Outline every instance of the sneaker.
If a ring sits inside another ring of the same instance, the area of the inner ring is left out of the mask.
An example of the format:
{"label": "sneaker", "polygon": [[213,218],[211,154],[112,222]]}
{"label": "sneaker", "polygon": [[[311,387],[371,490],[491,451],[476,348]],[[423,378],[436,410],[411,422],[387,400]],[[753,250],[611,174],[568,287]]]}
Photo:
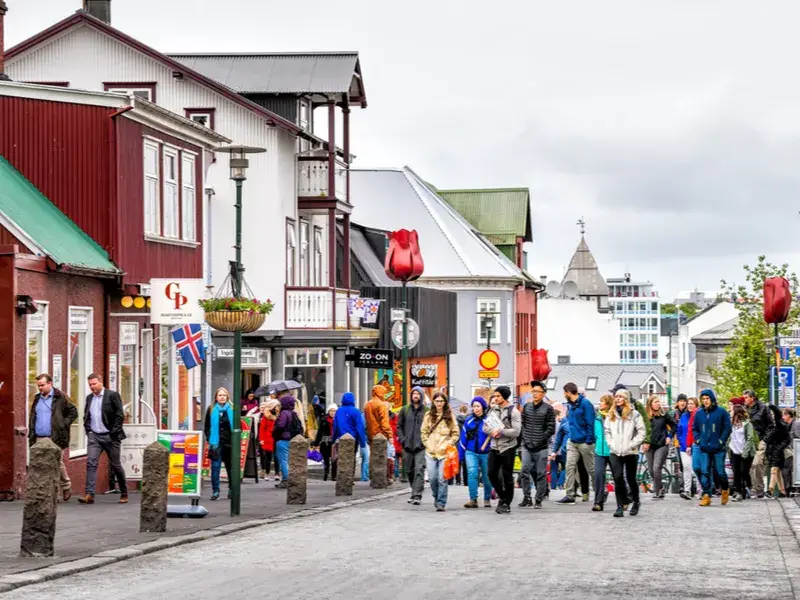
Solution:
{"label": "sneaker", "polygon": [[484,501],[484,505],[483,503],[484,508],[492,508],[491,500],[487,499],[485,500]]}
{"label": "sneaker", "polygon": [[721,495],[721,503],[722,505],[726,505],[728,503],[729,499],[730,492],[726,489],[727,490],[722,490]]}
{"label": "sneaker", "polygon": [[121,493],[119,489],[118,488],[115,488],[108,490],[102,495],[119,494]]}
{"label": "sneaker", "polygon": [[534,504],[534,509],[542,509],[542,501],[540,500],[536,500]]}
{"label": "sneaker", "polygon": [[629,504],[625,504],[624,506],[623,504],[623,508],[626,512],[628,510],[630,505]]}
{"label": "sneaker", "polygon": [[464,508],[471,509],[478,508],[479,506],[477,500],[471,500],[464,504]]}
{"label": "sneaker", "polygon": [[414,501],[414,496],[411,496],[407,501],[408,504],[412,504]]}
{"label": "sneaker", "polygon": [[699,504],[699,506],[703,507],[710,506],[711,504],[711,499],[709,495],[704,493]]}
{"label": "sneaker", "polygon": [[288,481],[282,481],[274,486],[277,488],[280,489],[287,489],[289,486]]}
{"label": "sneaker", "polygon": [[414,498],[412,501],[412,505],[417,506],[418,506],[421,504],[421,500],[418,498]]}
{"label": "sneaker", "polygon": [[665,497],[665,490],[663,489],[661,489],[657,496],[660,499],[664,499]]}
{"label": "sneaker", "polygon": [[640,503],[638,502],[634,502],[631,507],[630,513],[629,511],[630,516],[634,516],[638,515],[640,507]]}
{"label": "sneaker", "polygon": [[129,501],[128,495],[126,492],[125,494],[121,494],[120,498],[118,502],[120,504],[127,504]]}
{"label": "sneaker", "polygon": [[576,504],[576,501],[574,497],[566,496],[563,497],[555,503],[564,505],[568,504],[572,505]]}
{"label": "sneaker", "polygon": [[81,504],[94,504],[95,500],[94,499],[94,495],[90,494],[85,495],[78,498],[78,502]]}
{"label": "sneaker", "polygon": [[623,506],[618,506],[613,516],[619,518],[624,517],[624,513],[625,511]]}
{"label": "sneaker", "polygon": [[680,493],[680,497],[685,500],[690,500],[691,498],[691,496],[684,491],[681,491]]}
{"label": "sneaker", "polygon": [[731,499],[734,502],[741,502],[743,499],[741,495],[738,492],[734,494]]}
{"label": "sneaker", "polygon": [[277,475],[273,477],[273,480],[277,482],[281,481],[281,476],[279,475]]}
{"label": "sneaker", "polygon": [[436,506],[436,511],[439,512],[444,512],[446,511],[446,507],[441,505],[437,505],[439,506]]}
{"label": "sneaker", "polygon": [[603,510],[603,505],[597,504],[596,504],[591,508],[592,512],[602,512]]}
{"label": "sneaker", "polygon": [[499,503],[496,509],[496,513],[499,514],[510,514],[511,511],[510,506],[502,503]]}
{"label": "sneaker", "polygon": [[518,507],[523,508],[528,507],[532,507],[533,503],[531,497],[527,496],[525,496],[523,500],[523,501],[518,504]]}
{"label": "sneaker", "polygon": [[588,502],[590,499],[590,495],[586,493],[585,492],[582,496],[582,501],[584,502]]}
{"label": "sneaker", "polygon": [[763,492],[758,492],[756,495],[757,498],[761,499],[765,497],[765,493]]}
{"label": "sneaker", "polygon": [[218,500],[220,495],[219,491],[214,491],[211,496],[210,499],[212,501],[216,501]]}

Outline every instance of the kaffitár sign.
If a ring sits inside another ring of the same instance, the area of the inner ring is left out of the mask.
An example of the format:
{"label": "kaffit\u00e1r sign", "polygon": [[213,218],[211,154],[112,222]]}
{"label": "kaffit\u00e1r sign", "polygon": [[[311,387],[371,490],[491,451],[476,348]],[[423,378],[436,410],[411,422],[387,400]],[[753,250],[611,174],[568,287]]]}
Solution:
{"label": "kaffit\u00e1r sign", "polygon": [[436,387],[437,371],[437,365],[433,364],[421,364],[412,364],[410,367],[410,382],[412,386],[425,387]]}
{"label": "kaffit\u00e1r sign", "polygon": [[346,360],[353,362],[356,368],[371,368],[392,369],[394,362],[394,351],[389,349],[355,348],[352,353],[346,356]]}
{"label": "kaffit\u00e1r sign", "polygon": [[151,279],[151,323],[166,325],[179,325],[205,322],[204,312],[199,304],[199,300],[205,297],[205,286],[202,279]]}

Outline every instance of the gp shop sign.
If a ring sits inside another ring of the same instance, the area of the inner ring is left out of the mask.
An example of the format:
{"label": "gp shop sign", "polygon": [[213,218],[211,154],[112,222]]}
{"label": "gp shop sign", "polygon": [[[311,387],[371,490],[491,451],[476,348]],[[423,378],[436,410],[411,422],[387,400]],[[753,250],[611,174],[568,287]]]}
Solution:
{"label": "gp shop sign", "polygon": [[170,325],[198,324],[203,323],[205,319],[204,312],[199,304],[199,300],[205,297],[205,287],[202,279],[151,279],[151,322],[155,324]]}
{"label": "gp shop sign", "polygon": [[392,369],[394,364],[394,351],[389,349],[355,348],[352,353],[346,356],[346,360],[352,362],[356,368],[373,368]]}
{"label": "gp shop sign", "polygon": [[417,387],[429,388],[436,386],[437,372],[437,365],[433,364],[412,364],[410,367],[410,382],[412,386]]}

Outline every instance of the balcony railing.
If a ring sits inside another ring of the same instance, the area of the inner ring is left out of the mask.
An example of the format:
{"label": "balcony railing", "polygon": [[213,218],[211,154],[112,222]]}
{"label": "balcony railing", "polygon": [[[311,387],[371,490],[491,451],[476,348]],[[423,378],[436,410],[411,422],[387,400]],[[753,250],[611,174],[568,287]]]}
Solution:
{"label": "balcony railing", "polygon": [[[348,312],[347,301],[348,297],[359,297],[359,291],[336,289],[325,287],[286,287],[286,329],[348,329]],[[349,320],[350,329],[359,329],[362,320],[351,316]],[[334,328],[333,315],[334,300],[336,305],[335,317],[336,321]]]}
{"label": "balcony railing", "polygon": [[[329,166],[327,157],[310,157],[300,156],[297,161],[298,177],[298,188],[297,193],[298,197],[327,197],[331,195],[328,191],[329,187]],[[346,193],[347,164],[337,160],[335,164],[335,187],[333,196],[340,200],[347,200]]]}

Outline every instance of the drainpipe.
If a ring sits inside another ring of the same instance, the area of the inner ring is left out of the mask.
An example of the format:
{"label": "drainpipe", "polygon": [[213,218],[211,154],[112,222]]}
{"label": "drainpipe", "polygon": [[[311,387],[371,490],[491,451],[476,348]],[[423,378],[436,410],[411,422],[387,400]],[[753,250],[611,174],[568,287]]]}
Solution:
{"label": "drainpipe", "polygon": [[5,65],[4,56],[4,22],[5,16],[8,10],[6,2],[4,0],[0,0],[0,81],[10,81],[10,79],[4,72]]}
{"label": "drainpipe", "polygon": [[206,187],[204,191],[206,199],[203,215],[204,249],[204,253],[206,264],[206,287],[210,288],[213,287],[212,254],[212,250],[211,246],[212,240],[212,221],[210,217],[211,205],[211,200],[215,193],[214,188]]}

